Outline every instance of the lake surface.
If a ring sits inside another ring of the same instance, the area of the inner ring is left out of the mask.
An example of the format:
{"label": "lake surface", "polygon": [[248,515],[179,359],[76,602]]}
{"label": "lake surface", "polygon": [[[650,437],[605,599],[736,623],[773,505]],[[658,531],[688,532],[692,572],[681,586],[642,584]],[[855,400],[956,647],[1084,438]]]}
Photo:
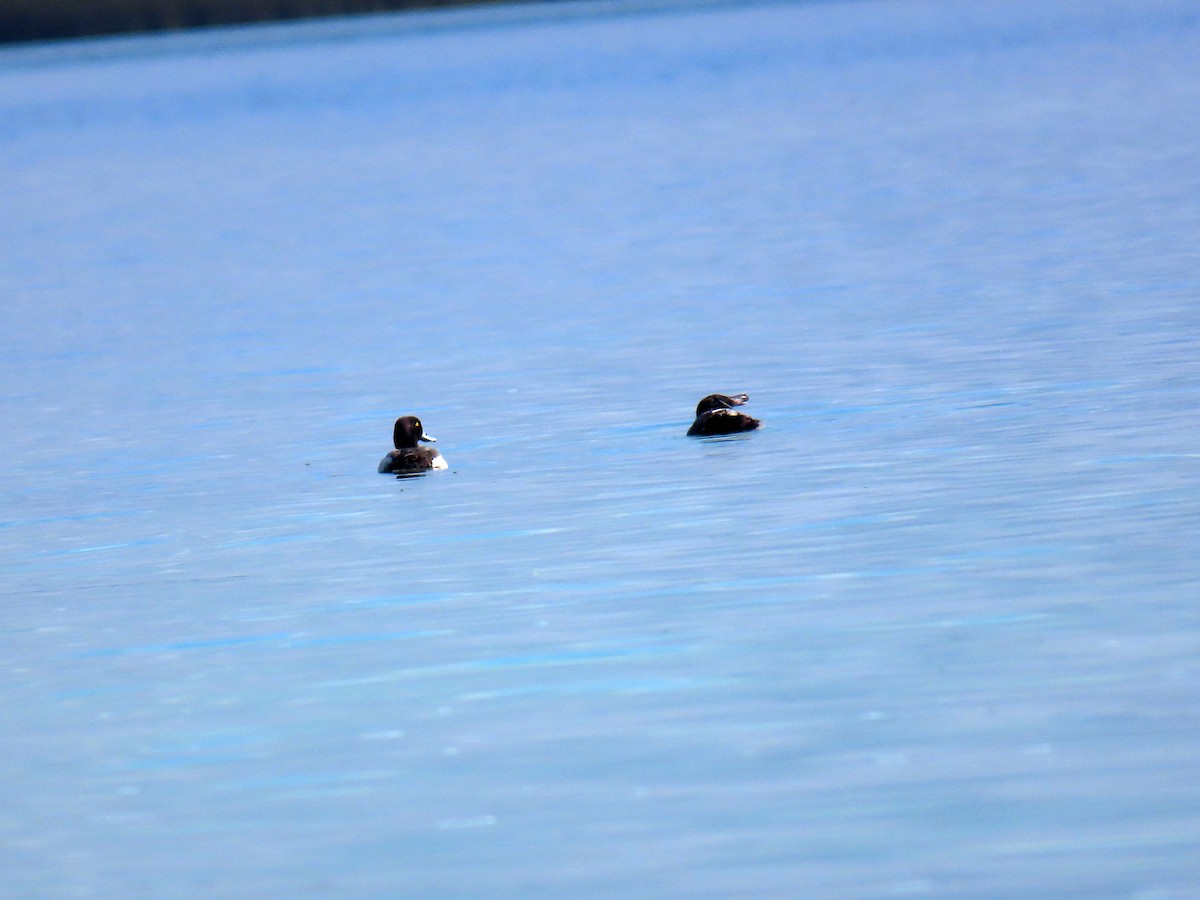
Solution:
{"label": "lake surface", "polygon": [[[533,5],[0,49],[0,503],[0,897],[396,897],[1195,897],[1200,875],[1200,8],[1189,0]],[[408,480],[375,474],[398,414],[420,414],[451,468]],[[747,391],[763,430],[728,441],[685,438],[696,401],[709,391]]]}

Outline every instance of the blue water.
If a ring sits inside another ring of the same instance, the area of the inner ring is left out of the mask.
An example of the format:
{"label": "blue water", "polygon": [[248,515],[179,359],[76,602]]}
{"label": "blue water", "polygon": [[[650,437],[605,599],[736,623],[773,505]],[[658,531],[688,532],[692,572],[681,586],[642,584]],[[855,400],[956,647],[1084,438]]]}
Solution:
{"label": "blue water", "polygon": [[[356,897],[1196,897],[1200,880],[1200,493],[1200,8],[1188,0],[533,5],[0,49],[0,717],[0,897]],[[451,469],[403,481],[374,473],[398,414],[420,414]],[[709,391],[748,391],[762,431],[724,442],[684,438],[696,400]]]}

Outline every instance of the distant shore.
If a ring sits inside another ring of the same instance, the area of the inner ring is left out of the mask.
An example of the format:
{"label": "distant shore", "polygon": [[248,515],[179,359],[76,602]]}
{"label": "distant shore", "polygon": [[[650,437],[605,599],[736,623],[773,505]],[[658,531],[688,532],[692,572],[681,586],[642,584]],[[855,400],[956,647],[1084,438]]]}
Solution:
{"label": "distant shore", "polygon": [[286,20],[327,16],[468,5],[499,0],[0,0],[0,44],[140,32],[176,30],[200,27]]}

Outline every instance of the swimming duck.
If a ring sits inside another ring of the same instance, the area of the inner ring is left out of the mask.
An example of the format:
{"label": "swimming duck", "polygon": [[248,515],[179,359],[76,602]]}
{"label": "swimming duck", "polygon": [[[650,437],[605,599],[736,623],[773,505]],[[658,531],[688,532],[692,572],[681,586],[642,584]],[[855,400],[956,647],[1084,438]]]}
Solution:
{"label": "swimming duck", "polygon": [[436,438],[424,432],[422,421],[416,416],[404,416],[397,419],[394,426],[393,442],[396,449],[389,452],[380,462],[378,468],[378,473],[401,473],[432,469],[446,469],[449,465],[436,449],[419,447],[418,441],[436,442]]}
{"label": "swimming duck", "polygon": [[687,433],[690,436],[705,436],[730,434],[757,429],[761,424],[760,420],[755,419],[744,413],[733,411],[733,407],[739,406],[747,402],[749,398],[746,393],[734,395],[712,394],[703,398],[697,405],[695,419]]}

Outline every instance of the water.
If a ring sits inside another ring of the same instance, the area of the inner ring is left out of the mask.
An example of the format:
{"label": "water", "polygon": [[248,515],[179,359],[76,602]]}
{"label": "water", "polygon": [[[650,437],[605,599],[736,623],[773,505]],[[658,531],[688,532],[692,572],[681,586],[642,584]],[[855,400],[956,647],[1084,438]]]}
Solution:
{"label": "water", "polygon": [[[1196,563],[1200,306],[1200,13],[1190,2],[893,2],[539,6],[380,17],[0,50],[0,370],[1,622],[0,857],[4,897],[1192,897],[1200,880],[1200,566]],[[375,474],[398,414],[420,414],[451,467],[405,481]],[[747,391],[765,429],[739,440],[685,439],[697,398],[711,391]]]}

